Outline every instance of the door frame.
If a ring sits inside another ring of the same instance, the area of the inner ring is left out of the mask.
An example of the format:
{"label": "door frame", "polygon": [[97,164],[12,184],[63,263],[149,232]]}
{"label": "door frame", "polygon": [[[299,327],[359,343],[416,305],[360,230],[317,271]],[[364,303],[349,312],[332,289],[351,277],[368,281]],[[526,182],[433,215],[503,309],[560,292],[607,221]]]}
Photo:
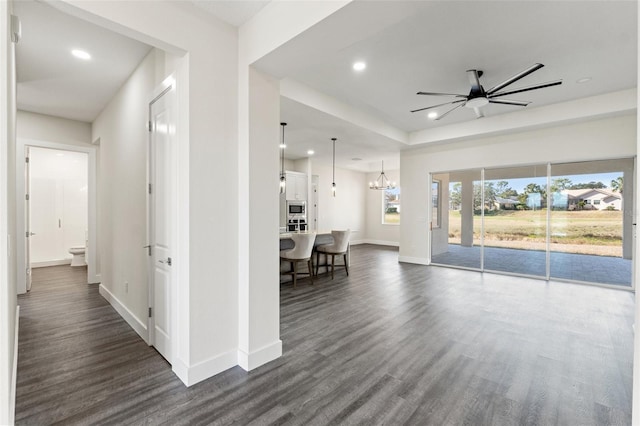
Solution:
{"label": "door frame", "polygon": [[18,138],[17,142],[15,162],[16,178],[16,257],[17,271],[16,275],[17,285],[17,294],[26,294],[26,270],[30,266],[26,264],[26,242],[24,236],[27,231],[27,222],[24,202],[27,192],[25,184],[25,156],[27,147],[45,148],[68,151],[88,153],[88,229],[87,280],[89,284],[99,283],[101,278],[96,264],[97,256],[97,222],[96,218],[97,204],[96,159],[96,147],[75,145],[24,138]]}
{"label": "door frame", "polygon": [[[178,218],[179,212],[178,207],[179,193],[178,179],[179,163],[179,131],[174,129],[172,153],[170,164],[171,170],[170,190],[171,194],[169,227],[170,231],[169,239],[172,252],[172,260],[173,264],[170,270],[171,283],[169,297],[169,308],[170,352],[168,361],[175,369],[175,360],[177,356],[177,306],[178,294],[177,289],[180,266],[180,256],[182,252],[179,246],[178,231],[179,223]],[[165,100],[171,103],[174,112],[171,116],[171,123],[178,129],[179,114],[178,109],[178,95],[175,74],[170,74],[161,84],[156,87],[148,98],[147,107],[148,134],[147,149],[147,189],[151,188],[153,168],[152,160],[153,154],[151,124],[151,105],[163,96],[170,96]],[[154,300],[154,256],[151,250],[146,247],[153,247],[152,234],[152,218],[153,212],[152,191],[146,190],[147,223],[146,242],[145,249],[148,250],[147,274],[148,290],[148,306],[151,311],[155,311]],[[149,315],[147,319],[148,345],[155,346],[155,315]]]}

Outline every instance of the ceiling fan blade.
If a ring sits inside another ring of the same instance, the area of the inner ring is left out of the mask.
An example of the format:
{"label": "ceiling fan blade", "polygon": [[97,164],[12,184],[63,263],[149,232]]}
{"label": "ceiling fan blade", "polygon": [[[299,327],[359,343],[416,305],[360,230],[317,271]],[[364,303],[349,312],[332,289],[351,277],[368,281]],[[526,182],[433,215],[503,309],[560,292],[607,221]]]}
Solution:
{"label": "ceiling fan blade", "polygon": [[451,109],[447,111],[441,115],[434,119],[437,121],[443,118],[455,110],[465,105],[463,104],[465,103],[460,103]]}
{"label": "ceiling fan blade", "polygon": [[550,82],[529,86],[519,89],[503,92],[493,94],[488,96],[490,100],[496,97],[498,97],[517,93],[544,88],[558,85],[562,84],[562,80],[558,80]]}
{"label": "ceiling fan blade", "polygon": [[481,118],[485,116],[484,115],[482,111],[479,107],[474,107],[476,108],[473,108],[477,118]]}
{"label": "ceiling fan blade", "polygon": [[477,70],[473,69],[471,70],[467,70],[467,75],[472,88],[471,92],[481,92],[481,86],[479,78],[479,73]]}
{"label": "ceiling fan blade", "polygon": [[515,75],[503,82],[495,86],[485,93],[489,95],[496,92],[528,75],[541,68],[545,65],[537,63],[523,71]]}
{"label": "ceiling fan blade", "polygon": [[500,104],[510,105],[519,106],[523,106],[523,107],[527,106],[531,102],[500,99],[489,99],[489,103]]}
{"label": "ceiling fan blade", "polygon": [[462,103],[466,102],[466,97],[465,99],[453,101],[427,107],[414,110],[411,111],[412,113],[426,110],[435,108],[446,105],[450,105],[459,103],[463,102]]}
{"label": "ceiling fan blade", "polygon": [[467,95],[456,94],[448,93],[428,92],[417,92],[417,95],[421,95],[440,96],[448,96],[465,97],[465,99]]}

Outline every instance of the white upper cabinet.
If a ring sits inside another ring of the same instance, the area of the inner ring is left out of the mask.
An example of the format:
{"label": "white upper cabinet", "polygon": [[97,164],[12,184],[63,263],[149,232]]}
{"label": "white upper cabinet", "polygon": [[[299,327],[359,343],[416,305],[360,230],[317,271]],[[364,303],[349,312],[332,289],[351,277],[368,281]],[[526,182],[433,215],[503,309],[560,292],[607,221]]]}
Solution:
{"label": "white upper cabinet", "polygon": [[307,183],[307,175],[303,173],[296,172],[292,172],[286,171],[286,199],[289,200],[306,201],[307,199],[308,184]]}

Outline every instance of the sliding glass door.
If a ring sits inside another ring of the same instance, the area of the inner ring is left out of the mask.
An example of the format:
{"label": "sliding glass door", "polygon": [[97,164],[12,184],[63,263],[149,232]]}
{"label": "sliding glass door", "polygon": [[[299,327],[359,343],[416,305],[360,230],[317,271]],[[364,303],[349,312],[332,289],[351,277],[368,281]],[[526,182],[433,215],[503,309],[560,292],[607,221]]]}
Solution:
{"label": "sliding glass door", "polygon": [[564,279],[625,286],[631,286],[632,230],[633,159],[624,159],[552,165],[550,181],[551,196],[550,277]]}
{"label": "sliding glass door", "polygon": [[437,203],[433,203],[432,215],[438,219],[431,235],[432,264],[462,268],[555,279],[632,287],[633,215],[633,186],[634,159],[619,159],[613,160],[469,170],[433,174],[438,190]]}
{"label": "sliding glass door", "polygon": [[[481,191],[482,170],[477,170],[438,174],[433,176],[433,180],[439,183],[441,191],[439,202],[437,206],[432,205],[432,261],[440,264],[470,269],[481,269],[481,199],[479,195]],[[440,218],[437,228],[433,226],[433,215]]]}
{"label": "sliding glass door", "polygon": [[525,275],[546,277],[547,192],[547,165],[494,169],[485,169],[484,254],[484,270],[497,271]]}

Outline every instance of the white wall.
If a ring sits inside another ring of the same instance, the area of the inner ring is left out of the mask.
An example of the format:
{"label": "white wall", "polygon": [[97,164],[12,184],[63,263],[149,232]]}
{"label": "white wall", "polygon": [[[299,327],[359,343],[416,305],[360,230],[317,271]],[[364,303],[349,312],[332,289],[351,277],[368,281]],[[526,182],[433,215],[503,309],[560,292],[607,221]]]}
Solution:
{"label": "white wall", "polygon": [[[395,246],[399,246],[400,226],[396,224],[383,224],[383,207],[384,191],[367,189],[366,196],[366,223],[365,242],[375,244]],[[385,175],[400,188],[400,202],[401,208],[400,221],[403,222],[403,189],[400,180],[400,170],[394,170],[389,171],[385,170]],[[368,183],[374,181],[380,176],[380,172],[366,173],[366,186],[368,189]]]}
{"label": "white wall", "polygon": [[636,115],[631,115],[616,117],[492,137],[473,139],[462,142],[431,146],[421,149],[401,152],[401,178],[403,185],[402,221],[400,231],[400,260],[418,263],[428,263],[430,241],[428,227],[430,205],[425,185],[430,173],[478,168],[533,164],[551,162],[567,162],[613,158],[632,157],[636,155]]}
{"label": "white wall", "polygon": [[18,138],[27,139],[83,146],[91,145],[91,124],[83,122],[56,117],[30,112],[20,110],[17,114],[17,128]]}
{"label": "white wall", "polygon": [[[157,50],[150,52],[115,96],[94,121],[92,139],[100,138],[99,191],[99,206],[100,216],[98,224],[101,244],[101,284],[128,309],[138,323],[146,328],[148,303],[147,251],[143,248],[146,244],[147,216],[146,210],[147,154],[148,133],[145,124],[148,119],[148,98],[158,82],[156,78],[156,68]],[[124,283],[128,282],[128,291]]]}
{"label": "white wall", "polygon": [[335,168],[336,197],[332,197],[332,166],[317,163],[312,161],[312,175],[319,175],[318,202],[318,232],[351,229],[351,242],[355,244],[363,241],[366,237],[366,203],[368,187],[367,177],[365,173],[345,169]]}
{"label": "white wall", "polygon": [[0,424],[12,424],[14,419],[15,391],[15,373],[17,365],[17,315],[18,311],[16,294],[15,205],[15,156],[16,134],[16,91],[15,48],[10,39],[9,30],[12,1],[1,1],[0,6],[0,39],[0,169],[1,176],[0,183],[0,262]]}
{"label": "white wall", "polygon": [[239,320],[238,365],[247,370],[251,370],[282,355],[282,343],[280,339],[279,314],[280,292],[277,283],[265,281],[265,277],[277,277],[279,273],[279,240],[278,233],[279,209],[279,185],[278,174],[271,174],[272,168],[277,163],[279,151],[278,144],[272,142],[278,140],[278,128],[277,124],[280,120],[279,86],[276,80],[250,67],[249,72],[249,171],[248,204],[241,207],[248,213],[248,225],[249,249],[248,256],[240,262],[246,263],[242,273],[248,273],[248,280],[240,280],[238,298]]}
{"label": "white wall", "polygon": [[30,254],[31,266],[48,266],[57,262],[69,260],[73,257],[69,252],[70,247],[84,247],[87,239],[88,227],[88,155],[83,153],[32,147],[29,152],[30,200],[31,232],[36,233],[30,238],[31,250]]}

